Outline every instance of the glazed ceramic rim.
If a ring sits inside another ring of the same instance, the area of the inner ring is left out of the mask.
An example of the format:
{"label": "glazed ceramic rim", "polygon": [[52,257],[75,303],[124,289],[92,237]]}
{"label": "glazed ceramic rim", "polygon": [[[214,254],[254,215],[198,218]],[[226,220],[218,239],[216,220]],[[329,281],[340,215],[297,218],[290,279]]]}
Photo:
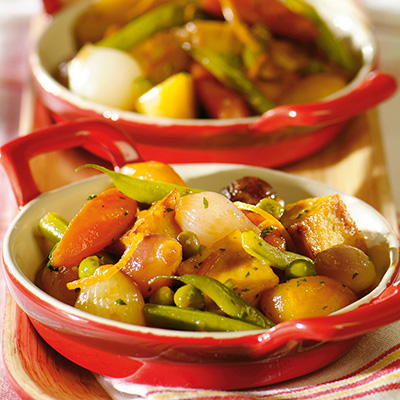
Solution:
{"label": "glazed ceramic rim", "polygon": [[[22,272],[13,258],[14,237],[18,234],[18,230],[24,226],[24,221],[30,221],[35,210],[41,210],[42,214],[46,211],[54,211],[54,209],[48,209],[46,203],[53,204],[53,201],[63,195],[74,194],[78,193],[86,198],[92,187],[102,190],[111,185],[111,181],[104,174],[80,181],[40,195],[25,206],[11,224],[5,235],[3,245],[3,261],[12,275],[22,286],[36,297],[45,303],[50,303],[64,313],[73,316],[105,326],[117,328],[127,332],[144,334],[151,333],[155,340],[159,337],[170,337],[200,339],[204,338],[227,339],[255,336],[265,333],[271,333],[276,329],[235,332],[196,332],[138,326],[111,320],[84,312],[55,299],[40,289]],[[328,195],[338,193],[350,209],[350,214],[353,215],[356,207],[368,213],[370,219],[375,222],[380,221],[380,233],[389,241],[391,257],[391,263],[380,284],[373,291],[354,303],[336,313],[340,314],[354,309],[363,304],[368,303],[385,289],[390,281],[398,265],[399,245],[396,235],[385,218],[372,207],[361,200],[343,193],[328,185],[305,178],[279,171],[237,164],[182,164],[173,166],[190,185],[191,179],[204,178],[211,173],[225,173],[237,177],[240,170],[254,173],[258,173],[266,179],[266,174],[272,186],[277,186],[277,182],[282,182],[286,185],[293,186],[298,190],[302,187],[313,196]],[[198,175],[197,170],[206,171],[207,175]],[[214,187],[209,190],[219,190]]]}

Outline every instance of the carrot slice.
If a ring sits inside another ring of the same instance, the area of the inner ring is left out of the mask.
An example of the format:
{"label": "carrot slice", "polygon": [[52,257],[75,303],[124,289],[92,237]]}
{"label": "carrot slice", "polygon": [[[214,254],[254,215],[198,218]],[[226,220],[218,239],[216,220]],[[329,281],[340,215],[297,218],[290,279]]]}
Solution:
{"label": "carrot slice", "polygon": [[[272,32],[296,39],[307,41],[315,40],[319,32],[317,26],[309,19],[288,9],[284,4],[277,0],[266,0],[262,1],[256,0],[233,0],[233,3],[236,7],[242,19],[248,23],[264,23]],[[201,0],[201,7],[207,11],[215,15],[222,15],[220,0]]]}
{"label": "carrot slice", "polygon": [[78,265],[84,258],[94,254],[111,244],[123,234],[133,223],[136,217],[137,206],[137,202],[123,194],[116,187],[105,191],[87,202],[71,221],[66,231],[50,257],[50,262],[53,267],[70,267]]}
{"label": "carrot slice", "polygon": [[250,110],[243,98],[238,94],[232,90],[226,87],[215,79],[214,77],[208,78],[195,79],[195,88],[203,106],[209,117],[218,119],[246,117],[251,115]]}

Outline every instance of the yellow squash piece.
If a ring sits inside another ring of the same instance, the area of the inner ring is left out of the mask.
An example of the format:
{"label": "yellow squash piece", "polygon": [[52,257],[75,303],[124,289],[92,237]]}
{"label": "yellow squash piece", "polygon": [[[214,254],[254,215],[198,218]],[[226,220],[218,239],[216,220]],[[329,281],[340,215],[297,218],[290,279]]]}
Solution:
{"label": "yellow squash piece", "polygon": [[158,117],[165,117],[181,119],[190,119],[196,117],[196,112],[194,92],[194,86],[192,77],[188,73],[183,72],[173,75],[151,89],[138,98],[136,104],[136,108],[138,112],[151,116]]}
{"label": "yellow squash piece", "polygon": [[260,293],[267,289],[271,288],[279,283],[279,278],[273,271],[269,265],[251,256],[243,249],[241,232],[236,231],[217,242],[211,247],[205,250],[198,255],[184,261],[178,268],[177,272],[179,275],[190,274],[206,275],[226,284],[234,291],[250,304],[254,306],[258,304]]}

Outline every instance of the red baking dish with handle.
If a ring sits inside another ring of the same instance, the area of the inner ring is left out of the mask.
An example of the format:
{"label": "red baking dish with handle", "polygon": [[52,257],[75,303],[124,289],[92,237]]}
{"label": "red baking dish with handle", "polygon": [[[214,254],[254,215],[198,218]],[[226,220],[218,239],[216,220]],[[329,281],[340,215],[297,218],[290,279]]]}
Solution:
{"label": "red baking dish with handle", "polygon": [[[132,142],[120,129],[103,121],[85,120],[56,125],[14,140],[1,148],[1,161],[13,185],[20,211],[5,235],[3,250],[3,262],[6,281],[11,294],[21,308],[29,317],[37,331],[50,346],[72,361],[96,373],[119,378],[131,383],[216,389],[237,389],[261,386],[297,377],[309,373],[329,364],[348,352],[363,334],[400,319],[399,257],[399,242],[396,234],[387,221],[373,208],[360,200],[342,193],[342,197],[359,227],[366,234],[369,246],[380,240],[387,241],[391,264],[381,282],[371,293],[339,312],[328,316],[283,322],[268,330],[237,332],[188,332],[131,325],[98,317],[62,303],[40,290],[34,283],[34,277],[44,257],[39,247],[34,233],[40,218],[49,210],[71,218],[90,194],[100,192],[112,184],[104,174],[45,193],[40,194],[27,170],[30,158],[40,152],[96,143],[104,146],[110,150],[112,161],[116,167],[140,159]],[[336,189],[311,180],[269,169],[233,164],[184,164],[173,166],[189,185],[195,181],[199,188],[215,191],[235,178],[247,175],[257,176],[268,181],[288,202],[308,196],[321,196],[337,193]]]}

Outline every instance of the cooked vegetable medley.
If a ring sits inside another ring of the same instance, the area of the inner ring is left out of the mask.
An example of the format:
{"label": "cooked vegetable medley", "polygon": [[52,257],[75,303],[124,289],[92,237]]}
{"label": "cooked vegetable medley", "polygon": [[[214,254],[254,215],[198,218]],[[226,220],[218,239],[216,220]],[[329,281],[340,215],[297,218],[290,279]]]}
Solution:
{"label": "cooked vegetable medley", "polygon": [[302,0],[110,0],[100,0],[89,7],[78,19],[75,29],[78,52],[59,66],[55,76],[78,95],[93,101],[125,110],[131,110],[148,115],[183,119],[200,118],[222,119],[258,115],[280,104],[311,102],[325,97],[344,87],[353,78],[360,66],[360,59],[346,39],[336,37],[314,8]]}
{"label": "cooked vegetable medley", "polygon": [[37,274],[37,285],[54,297],[77,308],[106,318],[138,325],[187,330],[229,331],[265,329],[283,321],[306,317],[327,315],[352,303],[375,287],[388,267],[387,258],[374,255],[387,253],[370,249],[339,195],[301,200],[288,205],[269,183],[256,177],[246,176],[232,182],[218,193],[189,188],[178,174],[169,166],[158,162],[127,164],[118,173],[95,165],[84,166],[100,169],[111,177],[115,186],[101,193],[93,194],[69,223],[57,213],[48,213],[39,221],[39,231],[52,250],[45,265]]}

